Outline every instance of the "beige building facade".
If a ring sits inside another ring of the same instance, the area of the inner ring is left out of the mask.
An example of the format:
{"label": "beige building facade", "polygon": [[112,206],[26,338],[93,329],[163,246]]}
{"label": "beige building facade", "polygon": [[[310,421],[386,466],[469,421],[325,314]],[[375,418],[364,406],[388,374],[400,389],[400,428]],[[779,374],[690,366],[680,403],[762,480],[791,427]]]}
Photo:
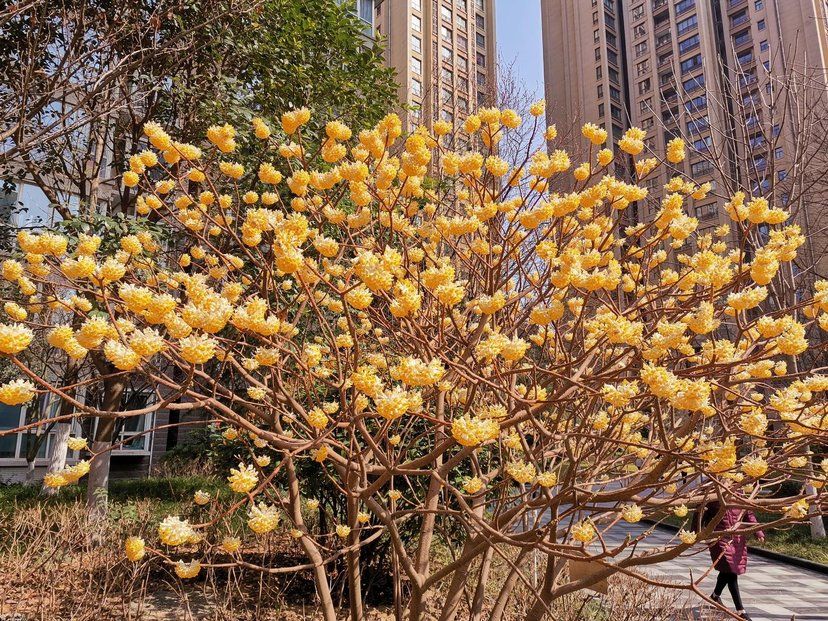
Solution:
{"label": "beige building facade", "polygon": [[386,41],[386,62],[397,71],[400,101],[404,103],[403,114],[409,130],[421,123],[428,126],[436,119],[455,121],[482,105],[490,105],[494,91],[496,58],[495,0],[377,0],[375,7],[375,33]]}

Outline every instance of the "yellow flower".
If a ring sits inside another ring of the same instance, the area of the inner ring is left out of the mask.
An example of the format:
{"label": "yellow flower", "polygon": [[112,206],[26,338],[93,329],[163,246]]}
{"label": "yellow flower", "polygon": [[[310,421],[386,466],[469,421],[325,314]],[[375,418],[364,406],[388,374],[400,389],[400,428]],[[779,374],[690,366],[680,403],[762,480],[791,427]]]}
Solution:
{"label": "yellow flower", "polygon": [[240,550],[241,546],[241,539],[237,537],[228,536],[223,538],[221,545],[222,549],[229,554],[234,554]]}
{"label": "yellow flower", "polygon": [[596,535],[596,530],[592,523],[588,520],[585,520],[572,526],[571,532],[574,539],[579,542],[588,543],[594,539]]}
{"label": "yellow flower", "polygon": [[634,523],[638,522],[642,519],[643,515],[643,511],[638,505],[633,503],[625,506],[621,509],[622,518],[626,521],[630,523]]}
{"label": "yellow flower", "polygon": [[670,140],[667,145],[667,152],[666,156],[668,161],[675,164],[682,162],[685,158],[685,145],[684,140],[679,137],[677,137]]}
{"label": "yellow flower", "polygon": [[505,467],[506,473],[513,479],[520,484],[527,484],[533,481],[536,475],[536,469],[534,465],[530,463],[526,463],[522,461],[508,462]]}
{"label": "yellow flower", "polygon": [[34,334],[31,329],[21,324],[0,324],[0,352],[10,355],[15,355],[26,349],[34,338]]}
{"label": "yellow flower", "polygon": [[211,497],[210,494],[201,490],[197,490],[194,494],[194,500],[195,504],[200,505],[205,505],[210,502]]}
{"label": "yellow flower", "polygon": [[759,457],[753,457],[744,459],[741,466],[741,469],[744,474],[752,478],[758,478],[763,476],[768,470],[768,465],[766,461]]}
{"label": "yellow flower", "polygon": [[360,511],[357,515],[357,519],[358,523],[363,524],[367,524],[370,520],[370,514],[364,511]]}
{"label": "yellow flower", "polygon": [[676,517],[682,518],[687,516],[688,512],[688,507],[683,504],[673,508],[673,512]]}
{"label": "yellow flower", "polygon": [[67,441],[67,449],[75,451],[85,450],[88,448],[87,439],[80,437],[70,437]]}
{"label": "yellow flower", "polygon": [[182,579],[187,579],[196,577],[199,573],[202,565],[197,561],[193,561],[186,563],[182,560],[179,560],[174,567],[175,572],[178,577]]}
{"label": "yellow flower", "polygon": [[199,537],[187,520],[182,520],[176,516],[167,516],[159,525],[158,530],[159,538],[163,544],[174,547],[189,543],[194,543],[198,541]]}
{"label": "yellow flower", "polygon": [[338,524],[336,527],[336,533],[339,537],[344,539],[348,537],[351,533],[351,529],[348,525]]}
{"label": "yellow flower", "polygon": [[35,385],[31,381],[20,379],[15,379],[0,386],[0,402],[6,405],[13,406],[21,405],[29,402],[35,397],[36,393]]}
{"label": "yellow flower", "polygon": [[557,473],[548,471],[540,473],[537,477],[537,483],[541,486],[547,488],[555,486],[557,484],[558,478]]}
{"label": "yellow flower", "polygon": [[258,474],[253,466],[239,463],[238,469],[234,468],[230,470],[231,474],[227,479],[233,491],[239,493],[247,493],[254,489],[258,483]]}
{"label": "yellow flower", "polygon": [[249,510],[249,518],[247,523],[249,528],[259,535],[264,534],[273,530],[278,526],[280,520],[280,516],[276,507],[260,503],[257,505],[253,505]]}
{"label": "yellow flower", "polygon": [[184,360],[193,364],[202,364],[207,362],[215,356],[217,344],[215,340],[205,335],[193,335],[182,339],[178,342],[181,349],[181,355]]}
{"label": "yellow flower", "polygon": [[539,100],[531,104],[529,111],[532,116],[538,117],[544,114],[545,112],[546,103],[545,100]]}
{"label": "yellow flower", "polygon": [[497,421],[493,419],[483,419],[466,415],[454,418],[451,429],[453,438],[463,446],[475,446],[487,441],[496,439],[499,435],[500,431],[500,427]]}
{"label": "yellow flower", "polygon": [[475,494],[482,490],[484,486],[483,480],[478,477],[471,477],[464,482],[463,486],[463,490],[468,494]]}
{"label": "yellow flower", "polygon": [[785,508],[785,516],[796,519],[803,519],[808,516],[809,508],[809,503],[804,499],[800,499],[791,505]]}
{"label": "yellow flower", "polygon": [[677,533],[679,538],[683,544],[691,545],[695,543],[697,538],[696,533],[682,529]]}
{"label": "yellow flower", "polygon": [[135,536],[131,536],[126,539],[124,544],[125,554],[128,559],[133,562],[136,562],[142,559],[145,555],[145,543],[142,538]]}
{"label": "yellow flower", "polygon": [[388,494],[388,498],[393,501],[396,501],[402,498],[402,494],[399,490],[393,489],[394,490],[389,490]]}
{"label": "yellow flower", "polygon": [[589,140],[594,145],[600,145],[606,142],[608,135],[607,131],[592,123],[587,123],[582,126],[582,135]]}

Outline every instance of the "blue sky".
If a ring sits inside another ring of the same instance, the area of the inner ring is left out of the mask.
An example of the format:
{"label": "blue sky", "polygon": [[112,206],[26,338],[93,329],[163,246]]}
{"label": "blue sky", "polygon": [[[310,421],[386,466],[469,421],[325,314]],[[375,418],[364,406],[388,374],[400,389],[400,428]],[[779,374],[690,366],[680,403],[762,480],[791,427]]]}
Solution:
{"label": "blue sky", "polygon": [[500,57],[506,65],[515,59],[515,67],[528,90],[534,90],[537,98],[543,97],[543,70],[540,13],[540,0],[496,0],[496,33]]}

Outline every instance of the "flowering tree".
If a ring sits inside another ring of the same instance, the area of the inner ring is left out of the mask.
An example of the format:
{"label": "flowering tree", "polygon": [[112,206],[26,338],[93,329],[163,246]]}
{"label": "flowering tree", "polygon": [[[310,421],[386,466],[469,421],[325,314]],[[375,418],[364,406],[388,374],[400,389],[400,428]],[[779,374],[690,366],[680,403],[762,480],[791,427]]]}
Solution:
{"label": "flowering tree", "polygon": [[[143,128],[151,147],[131,157],[123,184],[142,189],[135,203],[136,221],[150,220],[168,230],[170,242],[162,244],[148,228],[112,241],[92,232],[71,235],[19,233],[24,260],[6,260],[1,276],[18,285],[27,302],[5,304],[13,323],[0,326],[0,349],[19,370],[19,378],[0,386],[0,402],[20,405],[41,392],[56,394],[81,417],[131,417],[164,408],[205,410],[247,447],[227,481],[238,497],[226,516],[245,511],[250,535],[238,538],[220,520],[195,525],[170,515],[158,527],[159,544],[130,537],[125,552],[135,562],[148,555],[173,564],[181,578],[195,577],[216,552],[228,563],[271,572],[311,571],[325,619],[336,619],[328,565],[345,564],[351,618],[363,619],[360,552],[380,537],[390,540],[398,602],[411,620],[430,612],[451,620],[467,604],[472,618],[501,618],[517,585],[527,582],[525,561],[530,550],[544,558],[544,575],[528,618],[541,618],[555,599],[621,572],[675,557],[699,540],[714,539],[713,525],[695,532],[688,525],[669,547],[645,551],[636,545],[645,535],[610,545],[606,537],[618,523],[681,516],[706,499],[777,513],[779,525],[826,509],[821,493],[828,461],[815,465],[807,447],[825,443],[827,376],[788,372],[785,361],[806,351],[808,323],[828,328],[828,283],[818,281],[814,296],[795,302],[806,323],[793,319],[793,309],[762,311],[767,286],[804,241],[798,227],[785,225],[788,213],[761,200],[737,195],[725,207],[733,223],[703,236],[685,210],[709,190],[688,179],[673,178],[654,220],[618,230],[624,208],[647,197],[646,189],[607,174],[614,157],[604,129],[585,125],[590,159],[574,166],[563,149],[529,153],[517,168],[496,155],[501,137],[525,122],[514,111],[491,108],[468,117],[454,139],[473,149],[454,153],[443,146],[443,137],[456,130],[445,121],[402,138],[401,121],[393,114],[355,137],[342,122],[330,121],[320,142],[302,132],[311,115],[305,108],[284,113],[278,134],[259,118],[252,123],[263,157],[255,172],[233,160],[237,131],[229,125],[209,127],[209,148],[177,142],[156,123]],[[72,361],[93,358],[98,373],[72,386],[56,385],[25,365],[25,351],[36,337]],[[118,384],[136,376],[155,388],[157,400],[141,410],[112,412],[75,396],[99,383]],[[245,557],[271,530],[287,529],[308,559],[297,567],[260,567]],[[331,530],[319,531],[308,518],[319,502],[308,496],[307,463],[345,498],[346,511]],[[641,181],[665,162],[642,157],[644,132],[633,128],[617,143],[618,157],[633,157]],[[753,257],[724,240],[763,224],[770,227],[769,242]],[[74,484],[108,449],[96,445],[90,460],[49,476],[48,486]],[[769,496],[782,481],[806,477],[816,493],[791,497]],[[493,602],[485,600],[490,568],[498,557],[510,566]],[[448,561],[434,552],[448,530],[459,534],[460,544]],[[592,560],[596,571],[580,579],[564,571],[568,560]],[[553,142],[556,129],[542,127],[543,102],[537,102],[528,121]],[[665,160],[682,161],[684,144],[674,139]],[[575,189],[562,195],[554,190],[574,177]]]}

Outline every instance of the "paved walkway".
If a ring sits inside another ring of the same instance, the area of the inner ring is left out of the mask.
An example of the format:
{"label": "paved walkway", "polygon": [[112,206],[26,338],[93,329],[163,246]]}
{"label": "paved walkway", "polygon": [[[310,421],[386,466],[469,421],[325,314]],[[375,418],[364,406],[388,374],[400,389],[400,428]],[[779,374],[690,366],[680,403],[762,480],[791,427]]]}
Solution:
{"label": "paved walkway", "polygon": [[[828,621],[828,576],[754,555],[750,555],[747,573],[739,579],[740,589],[745,607],[755,621],[790,621],[794,618],[798,621]],[[667,577],[678,582],[689,583],[692,570],[693,579],[698,579],[711,565],[709,554],[706,547],[698,546],[686,554],[670,561],[641,569],[656,577]],[[622,522],[612,527],[612,532],[607,539],[608,543],[621,543],[628,533],[635,537],[649,526]],[[660,548],[673,541],[675,535],[669,531],[656,528],[639,547],[639,554],[641,549]],[[716,574],[713,570],[702,583],[702,589],[710,594],[715,584]],[[722,601],[732,608],[729,594],[726,589]]]}

